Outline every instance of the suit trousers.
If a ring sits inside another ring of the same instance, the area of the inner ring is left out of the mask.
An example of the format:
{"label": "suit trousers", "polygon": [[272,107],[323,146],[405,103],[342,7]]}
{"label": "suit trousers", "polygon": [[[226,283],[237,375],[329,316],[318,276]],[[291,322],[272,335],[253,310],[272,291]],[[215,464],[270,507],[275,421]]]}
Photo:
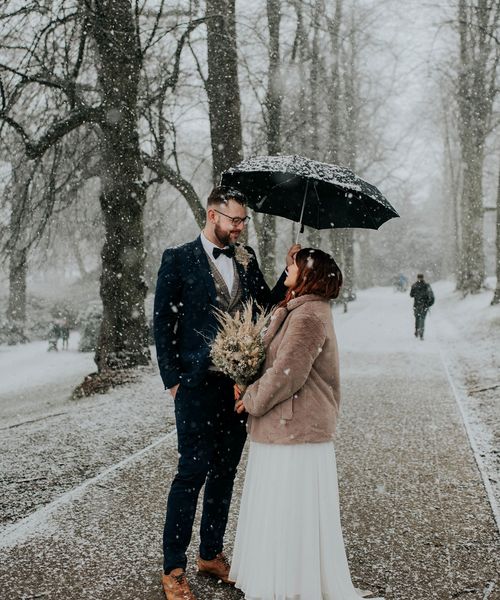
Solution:
{"label": "suit trousers", "polygon": [[201,488],[205,484],[201,518],[199,555],[205,560],[212,560],[223,548],[223,541],[232,494],[234,480],[246,438],[246,414],[238,415],[234,409],[233,381],[223,375],[209,372],[202,384],[192,388],[180,384],[175,399],[175,413],[178,441],[179,463],[169,492],[163,538],[164,571],[167,575],[174,568],[186,568],[187,561],[186,554],[191,538],[198,498]]}

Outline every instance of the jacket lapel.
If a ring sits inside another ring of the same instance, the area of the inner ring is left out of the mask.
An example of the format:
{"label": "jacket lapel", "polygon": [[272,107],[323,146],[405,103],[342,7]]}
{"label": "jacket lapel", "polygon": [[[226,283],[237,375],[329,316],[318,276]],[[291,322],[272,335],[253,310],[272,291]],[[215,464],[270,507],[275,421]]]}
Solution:
{"label": "jacket lapel", "polygon": [[217,294],[215,284],[209,264],[207,256],[201,242],[201,235],[194,241],[193,250],[194,260],[199,272],[199,276],[204,282],[212,304],[216,306],[217,300],[216,301]]}
{"label": "jacket lapel", "polygon": [[240,279],[240,283],[242,294],[241,300],[244,304],[249,298],[249,288],[248,275],[246,270],[235,258],[234,261]]}

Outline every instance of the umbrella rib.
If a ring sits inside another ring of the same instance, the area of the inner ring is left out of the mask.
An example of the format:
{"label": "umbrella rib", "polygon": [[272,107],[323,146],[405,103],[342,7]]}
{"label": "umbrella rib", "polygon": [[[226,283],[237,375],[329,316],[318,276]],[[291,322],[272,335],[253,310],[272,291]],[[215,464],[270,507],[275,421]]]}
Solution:
{"label": "umbrella rib", "polygon": [[292,180],[293,179],[299,177],[298,175],[294,174],[292,174],[290,178],[286,180],[279,182],[271,187],[269,191],[262,199],[257,202],[257,206],[259,210],[261,209],[265,202],[269,197],[273,190],[279,186],[286,184]]}
{"label": "umbrella rib", "polygon": [[321,204],[317,189],[317,184],[316,180],[313,180],[313,185],[315,193],[317,200],[317,224],[316,229],[321,229],[320,224],[319,211],[320,213],[320,206]]}

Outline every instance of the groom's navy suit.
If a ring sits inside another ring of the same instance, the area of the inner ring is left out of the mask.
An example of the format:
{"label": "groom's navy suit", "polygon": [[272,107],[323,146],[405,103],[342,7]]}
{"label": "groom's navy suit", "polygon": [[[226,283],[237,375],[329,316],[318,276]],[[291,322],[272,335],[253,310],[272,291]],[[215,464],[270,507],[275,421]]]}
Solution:
{"label": "groom's navy suit", "polygon": [[[200,533],[200,556],[205,560],[212,560],[222,549],[234,478],[246,437],[245,418],[234,412],[233,382],[227,377],[210,369],[210,342],[217,332],[217,322],[212,308],[218,304],[214,279],[200,236],[195,241],[165,250],[158,276],[154,309],[154,329],[159,369],[165,388],[179,386],[175,399],[175,410],[179,456],[178,471],[173,481],[169,495],[164,533],[164,571],[168,574],[173,568],[186,567],[186,551],[190,541],[199,491],[205,482],[205,491]],[[251,258],[246,268],[234,258],[241,287],[241,301],[252,299],[266,308],[279,303],[285,296],[284,274],[271,292],[260,270],[253,249],[245,247]]]}

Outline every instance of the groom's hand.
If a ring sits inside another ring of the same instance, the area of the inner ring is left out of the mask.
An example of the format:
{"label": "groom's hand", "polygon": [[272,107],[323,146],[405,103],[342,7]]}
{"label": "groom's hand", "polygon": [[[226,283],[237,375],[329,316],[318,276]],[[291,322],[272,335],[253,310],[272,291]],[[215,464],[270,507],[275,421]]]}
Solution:
{"label": "groom's hand", "polygon": [[297,254],[297,252],[301,250],[301,245],[299,244],[294,244],[289,250],[286,257],[286,266],[288,267],[293,264],[295,255]]}
{"label": "groom's hand", "polygon": [[170,392],[174,400],[179,387],[179,384],[178,384],[173,387],[169,389]]}

